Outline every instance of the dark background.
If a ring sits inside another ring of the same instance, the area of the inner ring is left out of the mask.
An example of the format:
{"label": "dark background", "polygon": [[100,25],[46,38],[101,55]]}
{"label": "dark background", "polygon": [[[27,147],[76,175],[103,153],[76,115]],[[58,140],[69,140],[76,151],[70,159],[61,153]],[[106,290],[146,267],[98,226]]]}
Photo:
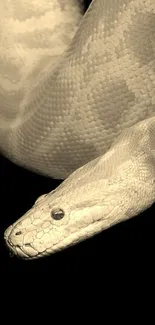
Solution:
{"label": "dark background", "polygon": [[[155,224],[154,218],[155,210],[155,205],[140,215],[130,220],[117,225],[79,244],[61,252],[42,259],[29,261],[21,260],[16,257],[10,257],[9,252],[5,245],[3,237],[5,229],[27,211],[31,206],[39,195],[49,192],[56,187],[61,181],[52,180],[52,179],[37,175],[18,166],[9,161],[4,157],[0,156],[0,196],[1,200],[0,219],[0,270],[4,272],[45,272],[49,271],[53,274],[76,271],[81,272],[87,271],[90,272],[106,270],[110,270],[115,271],[119,269],[124,275],[128,270],[135,272],[136,267],[142,269],[147,268],[149,272],[152,271],[154,262]],[[86,1],[86,8],[89,3],[91,1]]]}

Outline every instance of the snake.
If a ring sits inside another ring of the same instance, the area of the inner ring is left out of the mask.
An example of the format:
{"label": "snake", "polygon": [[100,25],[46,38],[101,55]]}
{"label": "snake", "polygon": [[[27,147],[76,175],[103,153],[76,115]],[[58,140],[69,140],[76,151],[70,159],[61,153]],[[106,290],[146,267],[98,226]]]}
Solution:
{"label": "snake", "polygon": [[68,0],[13,0],[1,0],[0,5],[0,114],[0,152],[15,164],[39,174],[62,180],[61,184],[53,190],[38,197],[28,211],[4,230],[4,241],[8,249],[17,257],[27,260],[49,256],[83,241],[136,216],[153,205],[155,200],[155,0],[93,0],[83,14],[82,1]]}

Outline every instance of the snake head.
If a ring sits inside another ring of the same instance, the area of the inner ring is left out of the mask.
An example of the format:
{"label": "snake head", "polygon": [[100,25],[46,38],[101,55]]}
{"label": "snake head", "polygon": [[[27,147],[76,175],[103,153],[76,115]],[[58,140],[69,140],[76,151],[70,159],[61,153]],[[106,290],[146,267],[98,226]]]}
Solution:
{"label": "snake head", "polygon": [[77,195],[72,193],[73,197],[69,199],[69,195],[68,197],[62,193],[59,195],[56,190],[55,194],[48,194],[38,199],[30,210],[12,225],[6,229],[4,236],[6,244],[10,251],[11,252],[21,258],[26,259],[33,259],[46,256],[73,245],[87,238],[95,233],[94,223],[97,223],[97,215],[100,219],[100,209],[95,203],[94,205],[88,201],[85,200],[78,202],[71,199]]}
{"label": "snake head", "polygon": [[109,202],[106,207],[102,208],[102,186],[103,188],[102,180],[99,180],[95,174],[95,170],[96,162],[94,161],[89,164],[89,169],[86,165],[76,170],[53,191],[47,194],[41,196],[36,200],[31,208],[19,219],[5,231],[4,236],[6,244],[10,251],[19,257],[26,259],[38,258],[49,255],[88,238],[89,237],[102,230],[104,223],[104,228],[109,227],[109,221],[105,217],[105,222],[103,222],[103,214],[107,210],[107,215],[110,206]]}
{"label": "snake head", "polygon": [[92,206],[85,199],[82,199],[81,193],[85,191],[84,186],[78,188],[76,179],[70,177],[62,183],[57,189],[47,194],[41,196],[36,200],[31,208],[19,219],[6,229],[4,236],[6,244],[10,252],[19,257],[25,259],[30,259],[39,258],[51,254],[74,244],[86,236],[85,229],[86,225],[91,223],[92,219],[86,206]]}

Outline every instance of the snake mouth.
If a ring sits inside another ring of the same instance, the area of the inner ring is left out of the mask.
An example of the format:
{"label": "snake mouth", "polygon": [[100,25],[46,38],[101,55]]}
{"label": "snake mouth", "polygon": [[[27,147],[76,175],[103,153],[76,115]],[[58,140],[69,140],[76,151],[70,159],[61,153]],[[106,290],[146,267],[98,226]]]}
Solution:
{"label": "snake mouth", "polygon": [[19,258],[26,259],[30,259],[37,258],[39,254],[31,245],[32,244],[26,244],[21,247],[18,245],[13,245],[10,238],[5,236],[6,246],[9,250],[10,255],[11,257],[16,256]]}
{"label": "snake mouth", "polygon": [[17,245],[18,246],[14,246],[9,239],[8,237],[7,239],[6,246],[9,250],[10,255],[11,257],[16,256],[20,258],[29,258],[29,256],[24,250],[24,249]]}
{"label": "snake mouth", "polygon": [[31,245],[30,243],[23,244],[22,246],[16,245],[13,244],[10,237],[12,230],[13,226],[11,225],[12,226],[8,227],[4,234],[5,245],[9,252],[10,257],[14,257],[15,256],[20,259],[25,259],[29,260],[36,259],[40,257],[44,257],[45,255],[45,251],[41,252],[36,251]]}
{"label": "snake mouth", "polygon": [[26,243],[21,246],[17,244],[13,244],[13,243],[11,239],[11,235],[13,227],[13,225],[11,225],[5,230],[4,235],[5,244],[8,250],[9,250],[9,254],[11,257],[16,256],[19,258],[26,259],[37,258],[39,253],[32,247],[30,243]]}
{"label": "snake mouth", "polygon": [[[26,255],[23,251],[19,246],[14,246],[11,241],[10,239],[10,235],[13,227],[12,225],[10,226],[5,230],[4,235],[5,244],[7,248],[9,251],[10,256],[12,257],[16,255],[17,257],[19,253],[20,256],[23,256],[23,257],[26,256]],[[24,253],[24,256],[23,255]]]}

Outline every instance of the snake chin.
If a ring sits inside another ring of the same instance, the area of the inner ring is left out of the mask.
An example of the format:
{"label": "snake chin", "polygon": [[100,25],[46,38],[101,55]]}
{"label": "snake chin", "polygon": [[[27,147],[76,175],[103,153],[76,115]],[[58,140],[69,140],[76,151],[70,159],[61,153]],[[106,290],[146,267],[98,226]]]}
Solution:
{"label": "snake chin", "polygon": [[30,259],[35,256],[37,257],[38,253],[38,252],[35,251],[31,245],[32,244],[28,244],[28,243],[22,246],[18,245],[14,245],[11,240],[11,233],[13,228],[12,224],[11,226],[7,228],[4,234],[4,238],[6,246],[9,251],[10,256],[12,257],[17,256],[19,258],[26,259]]}
{"label": "snake chin", "polygon": [[[10,256],[13,257],[15,256],[19,258],[20,259],[29,259],[38,258],[39,253],[35,251],[31,246],[32,245],[24,245],[21,247],[18,245],[14,246],[10,240],[8,239],[7,238],[6,246],[9,251]],[[29,251],[28,253],[27,248],[28,246]]]}

